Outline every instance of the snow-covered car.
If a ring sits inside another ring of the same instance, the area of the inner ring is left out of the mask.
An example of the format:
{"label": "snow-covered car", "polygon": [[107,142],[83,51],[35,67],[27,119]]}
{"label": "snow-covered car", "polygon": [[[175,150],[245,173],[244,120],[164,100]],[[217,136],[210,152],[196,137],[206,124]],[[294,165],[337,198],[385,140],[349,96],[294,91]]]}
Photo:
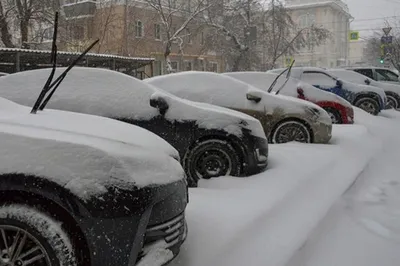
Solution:
{"label": "snow-covered car", "polygon": [[0,77],[8,75],[8,73],[0,72]]}
{"label": "snow-covered car", "polygon": [[278,74],[259,72],[232,72],[223,74],[242,81],[262,90],[267,91],[276,79],[277,81],[271,92],[276,93],[279,91],[279,94],[294,97],[312,102],[325,110],[331,117],[333,124],[354,124],[354,111],[352,105],[342,98],[332,93],[321,90],[311,85],[291,77],[286,81],[286,76],[281,76],[277,79]]}
{"label": "snow-covered car", "polygon": [[0,265],[87,266],[98,266],[133,265],[140,260],[149,260],[161,253],[166,256],[154,258],[165,264],[178,254],[181,245],[186,238],[187,230],[185,219],[185,210],[188,199],[186,176],[179,162],[179,154],[172,146],[158,136],[144,129],[115,120],[96,116],[48,109],[30,115],[31,109],[0,97],[0,214],[1,248]]}
{"label": "snow-covered car", "polygon": [[327,143],[331,137],[332,124],[330,116],[320,107],[312,103],[305,101],[282,95],[276,95],[270,94],[250,85],[228,76],[209,72],[203,72],[190,71],[149,78],[144,81],[158,87],[184,99],[208,103],[237,110],[251,115],[260,120],[264,128],[265,133],[268,137],[270,142],[275,143],[283,143],[291,141],[295,141],[309,143]]}
{"label": "snow-covered car", "polygon": [[[385,109],[387,99],[385,93],[382,89],[376,87],[365,85],[361,85],[339,79],[325,69],[314,67],[293,67],[291,70],[291,76],[325,91],[331,92],[343,98],[349,102],[354,106],[358,107],[371,114],[376,115],[381,111]],[[267,73],[272,73],[279,74],[286,69],[276,69],[268,71]]]}
{"label": "snow-covered car", "polygon": [[368,85],[380,88],[384,90],[386,95],[387,99],[386,109],[400,109],[400,83],[395,84],[391,83],[383,82],[379,82],[365,76],[354,71],[343,69],[329,69],[329,72],[333,74],[339,78],[343,80],[363,85]]}
{"label": "snow-covered car", "polygon": [[[179,151],[182,160],[182,164],[187,174],[190,186],[196,186],[199,179],[226,175],[237,176],[245,176],[261,172],[266,168],[268,161],[268,143],[261,125],[258,120],[244,114],[216,106],[184,100],[162,91],[133,77],[114,71],[95,68],[80,68],[76,67],[71,70],[58,89],[49,103],[49,108],[57,109],[102,116],[116,119],[148,129],[166,140]],[[0,79],[0,96],[25,105],[31,105],[37,92],[41,89],[49,74],[50,68],[16,73]],[[65,68],[58,68],[55,75],[59,75]],[[113,130],[111,127],[103,130]]]}
{"label": "snow-covered car", "polygon": [[350,67],[345,69],[349,70],[354,71],[368,77],[369,78],[380,82],[396,84],[400,84],[400,78],[397,72],[395,71],[390,69],[378,67]]}

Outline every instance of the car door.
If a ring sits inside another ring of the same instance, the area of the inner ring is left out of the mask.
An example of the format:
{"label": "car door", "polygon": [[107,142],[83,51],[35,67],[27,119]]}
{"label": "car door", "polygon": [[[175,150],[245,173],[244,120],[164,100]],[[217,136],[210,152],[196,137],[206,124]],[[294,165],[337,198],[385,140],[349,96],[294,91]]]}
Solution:
{"label": "car door", "polygon": [[342,97],[344,97],[344,92],[343,94],[342,86],[338,84],[336,79],[323,72],[315,71],[304,71],[301,77],[301,80],[314,86],[325,91],[331,92],[338,95]]}
{"label": "car door", "polygon": [[376,73],[377,81],[386,82],[399,82],[399,78],[396,74],[389,70],[381,69],[375,69]]}
{"label": "car door", "polygon": [[371,69],[354,69],[352,70],[367,77],[371,79],[376,80],[376,78],[374,76],[373,70]]}

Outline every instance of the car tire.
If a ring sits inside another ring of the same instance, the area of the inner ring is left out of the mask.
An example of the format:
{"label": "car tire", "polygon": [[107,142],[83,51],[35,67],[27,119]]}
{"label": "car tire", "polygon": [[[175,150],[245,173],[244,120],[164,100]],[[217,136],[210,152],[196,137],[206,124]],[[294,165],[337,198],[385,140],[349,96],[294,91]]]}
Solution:
{"label": "car tire", "polygon": [[340,113],[337,109],[330,107],[324,107],[323,109],[326,111],[331,118],[332,122],[332,124],[342,124],[343,122],[343,121],[342,117]]}
{"label": "car tire", "polygon": [[203,179],[209,179],[215,177],[228,175],[233,176],[239,176],[241,173],[241,158],[237,151],[228,141],[216,139],[211,139],[196,143],[184,156],[183,165],[188,177],[189,186],[193,187],[197,187],[198,180]]}
{"label": "car tire", "polygon": [[[295,141],[303,143],[312,143],[312,133],[310,129],[302,122],[297,120],[286,120],[279,123],[274,129],[271,134],[270,142],[276,144],[286,143],[291,141]],[[290,136],[287,135],[290,134]]]}
{"label": "car tire", "polygon": [[399,101],[395,96],[391,95],[387,95],[387,105],[388,109],[392,109],[397,110],[400,108],[400,103]]}
{"label": "car tire", "polygon": [[379,114],[380,109],[378,101],[376,99],[367,97],[364,97],[357,100],[354,105],[359,108],[375,116]]}
{"label": "car tire", "polygon": [[[0,206],[0,242],[3,249],[0,256],[0,265],[13,265],[17,266],[28,265],[27,262],[34,260],[37,264],[33,265],[48,266],[77,266],[74,250],[70,240],[58,221],[56,221],[46,214],[39,211],[34,208],[25,205],[15,204]],[[11,247],[16,246],[16,248]]]}

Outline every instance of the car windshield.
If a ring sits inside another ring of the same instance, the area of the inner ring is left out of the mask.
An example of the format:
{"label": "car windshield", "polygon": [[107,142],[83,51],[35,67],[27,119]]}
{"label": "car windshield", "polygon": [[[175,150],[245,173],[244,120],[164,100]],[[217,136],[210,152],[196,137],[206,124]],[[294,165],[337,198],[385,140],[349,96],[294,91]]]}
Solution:
{"label": "car windshield", "polygon": [[398,82],[399,80],[399,76],[394,73],[388,70],[378,69],[376,69],[376,70],[378,81],[385,81]]}

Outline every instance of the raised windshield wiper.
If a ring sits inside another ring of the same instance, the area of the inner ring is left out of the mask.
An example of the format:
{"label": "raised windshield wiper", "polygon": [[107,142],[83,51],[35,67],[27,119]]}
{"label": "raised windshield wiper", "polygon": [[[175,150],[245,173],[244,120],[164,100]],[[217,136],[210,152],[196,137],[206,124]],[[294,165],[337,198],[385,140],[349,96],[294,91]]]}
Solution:
{"label": "raised windshield wiper", "polygon": [[286,79],[283,85],[277,90],[276,95],[280,94],[279,93],[286,84],[290,78],[292,68],[294,64],[295,60],[293,60],[288,70],[286,77]]}
{"label": "raised windshield wiper", "polygon": [[70,70],[87,54],[99,41],[99,39],[98,39],[92,43],[87,49],[78,56],[62,74],[49,86],[49,90],[53,88],[53,89],[40,106],[39,109],[40,110],[42,111],[45,107],[60,84],[64,79]]}
{"label": "raised windshield wiper", "polygon": [[56,42],[57,38],[58,20],[58,12],[56,12],[55,15],[54,27],[52,45],[51,56],[52,70],[49,77],[46,82],[33,107],[31,111],[32,114],[36,114],[40,104],[48,91],[50,90],[50,84],[54,76],[56,68],[57,47]]}

